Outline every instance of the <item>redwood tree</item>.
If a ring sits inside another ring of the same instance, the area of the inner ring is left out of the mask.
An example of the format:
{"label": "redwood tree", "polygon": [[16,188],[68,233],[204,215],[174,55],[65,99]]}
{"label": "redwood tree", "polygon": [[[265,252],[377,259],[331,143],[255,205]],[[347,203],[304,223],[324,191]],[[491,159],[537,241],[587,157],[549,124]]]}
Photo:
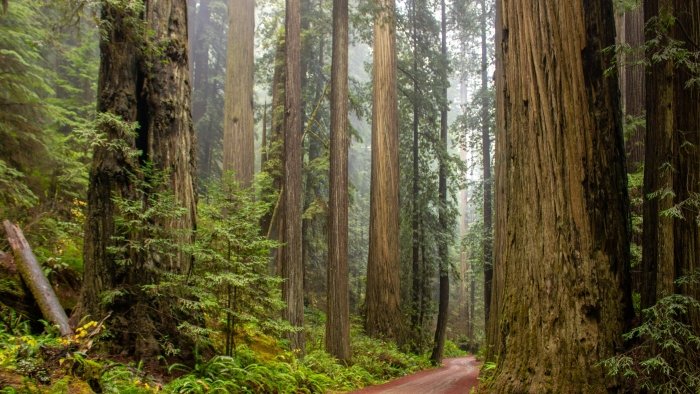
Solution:
{"label": "redwood tree", "polygon": [[394,0],[377,0],[377,8],[374,23],[373,66],[372,152],[371,157],[369,254],[367,270],[366,313],[365,329],[368,335],[375,337],[395,338],[399,335],[400,316],[399,301],[400,297],[399,266],[399,169],[397,100],[396,89],[396,66]]}
{"label": "redwood tree", "polygon": [[[134,2],[138,7],[127,7],[111,1],[102,2],[101,19],[107,29],[100,42],[101,55],[98,94],[98,112],[111,115],[100,123],[101,131],[105,133],[108,143],[97,145],[94,152],[88,192],[84,246],[84,281],[79,311],[93,319],[100,319],[111,310],[110,329],[115,346],[138,356],[152,356],[160,352],[158,339],[167,334],[178,347],[179,333],[173,307],[175,300],[167,297],[154,297],[143,291],[143,286],[157,284],[165,273],[187,273],[191,260],[185,253],[161,254],[149,248],[136,251],[127,247],[153,236],[148,230],[118,227],[114,219],[120,214],[116,199],[148,204],[154,193],[160,193],[165,188],[172,191],[176,203],[184,208],[184,214],[175,218],[154,218],[154,228],[190,233],[195,225],[195,195],[193,180],[195,158],[191,117],[187,39],[187,9],[185,0],[146,1]],[[141,188],[139,184],[145,180],[143,166],[147,163],[167,174],[168,178],[164,187]],[[135,133],[129,133],[126,124],[138,123]],[[142,24],[152,33],[145,39],[141,29]],[[127,251],[116,255],[113,247],[123,248]],[[106,302],[105,294],[111,294],[111,301]]]}
{"label": "redwood tree", "polygon": [[[444,63],[441,72],[441,80],[442,84],[440,110],[440,141],[443,154],[439,160],[439,223],[442,229],[447,228],[447,156],[448,146],[447,137],[448,127],[447,123],[448,107],[447,89],[448,85],[447,72],[447,42],[446,25],[447,25],[445,0],[441,0],[441,53]],[[439,297],[437,323],[434,338],[434,344],[431,356],[431,361],[438,365],[442,360],[446,334],[449,302],[449,262],[448,241],[445,237],[439,241],[438,247],[439,261]]]}
{"label": "redwood tree", "polygon": [[248,186],[252,180],[254,173],[254,157],[253,83],[254,67],[254,13],[255,5],[254,0],[230,0],[229,13],[227,68],[225,98],[223,165],[224,171],[233,171],[237,180],[244,186]]}
{"label": "redwood tree", "polygon": [[620,348],[626,320],[631,312],[629,285],[629,225],[624,152],[618,96],[617,79],[603,76],[612,61],[602,50],[614,44],[615,31],[612,1],[595,2],[576,0],[565,2],[500,0],[499,53],[502,74],[498,75],[499,114],[498,121],[495,253],[494,279],[503,283],[496,284],[490,319],[498,324],[495,345],[498,364],[491,390],[498,392],[605,392],[616,387],[599,363]]}
{"label": "redwood tree", "polygon": [[[656,45],[648,47],[648,55],[651,61],[651,71],[647,75],[646,110],[647,114],[646,151],[644,174],[644,211],[643,260],[644,286],[642,294],[642,307],[648,307],[664,296],[677,293],[700,298],[700,286],[693,282],[680,285],[673,282],[680,277],[698,273],[700,266],[700,217],[698,210],[700,199],[700,86],[698,79],[698,43],[700,39],[700,0],[647,0],[645,4],[644,14],[649,20],[648,40],[655,40]],[[696,332],[700,326],[700,317],[696,311],[690,316]],[[684,49],[691,52],[685,56],[678,56]]]}
{"label": "redwood tree", "polygon": [[304,315],[303,292],[302,227],[301,209],[302,205],[302,152],[301,147],[302,137],[301,114],[301,82],[300,63],[301,41],[300,0],[286,0],[285,38],[286,46],[285,102],[284,125],[285,132],[284,147],[284,200],[283,237],[285,244],[282,249],[282,276],[285,280],[283,286],[283,297],[286,304],[285,316],[292,326],[296,327],[300,330],[289,334],[291,349],[304,353],[304,340],[303,327]]}
{"label": "redwood tree", "polygon": [[346,362],[350,360],[348,250],[348,155],[349,137],[348,106],[348,0],[334,0],[333,9],[333,31],[331,81],[331,122],[330,145],[330,172],[328,252],[329,258],[327,273],[327,299],[326,350],[338,359]]}

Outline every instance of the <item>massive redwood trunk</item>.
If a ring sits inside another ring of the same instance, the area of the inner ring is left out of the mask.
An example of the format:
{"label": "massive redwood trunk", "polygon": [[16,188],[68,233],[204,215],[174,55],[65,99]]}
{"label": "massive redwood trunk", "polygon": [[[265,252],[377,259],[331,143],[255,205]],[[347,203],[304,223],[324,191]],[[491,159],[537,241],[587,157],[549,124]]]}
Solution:
{"label": "massive redwood trunk", "polygon": [[395,19],[393,0],[378,0],[374,24],[373,81],[372,139],[371,166],[369,251],[367,273],[366,312],[365,328],[368,335],[375,337],[398,338],[400,325],[399,224],[399,177],[398,126],[396,84]]}
{"label": "massive redwood trunk", "polygon": [[628,207],[621,122],[616,78],[606,78],[603,73],[611,62],[602,50],[614,43],[614,22],[612,1],[573,0],[568,2],[500,0],[500,67],[502,80],[498,83],[500,102],[498,119],[495,257],[495,291],[490,321],[497,325],[495,358],[498,364],[494,381],[490,388],[495,392],[604,392],[617,388],[599,363],[622,345],[622,335],[631,307],[628,283],[629,252]]}
{"label": "massive redwood trunk", "polygon": [[[184,232],[174,243],[188,243],[195,224],[195,196],[193,180],[195,158],[190,110],[190,92],[187,53],[187,15],[185,0],[146,1],[138,3],[143,6],[142,12],[107,0],[102,3],[101,19],[108,28],[100,44],[101,56],[98,95],[98,112],[116,116],[124,122],[135,122],[139,125],[134,134],[128,132],[122,123],[111,121],[102,122],[101,128],[110,143],[97,146],[94,153],[88,192],[84,249],[84,281],[80,311],[94,320],[113,310],[113,317],[109,323],[114,345],[138,356],[152,356],[160,352],[158,339],[167,334],[176,345],[181,336],[172,307],[175,300],[149,297],[143,290],[143,285],[158,283],[164,273],[186,273],[190,266],[190,256],[178,251],[169,256],[147,248],[140,251],[125,246],[131,243],[138,243],[153,235],[142,229],[126,229],[115,224],[115,217],[122,214],[115,203],[115,198],[148,203],[151,193],[171,191],[177,204],[184,207],[184,214],[176,218],[154,218],[154,228]],[[166,184],[159,188],[138,187],[144,179],[143,166],[147,163],[168,175]],[[146,37],[140,32],[141,21],[151,34]],[[111,246],[126,247],[125,252],[113,252]],[[104,299],[106,292],[112,296],[110,302]],[[130,153],[135,150],[141,152],[135,156]],[[124,148],[114,148],[118,142]]]}

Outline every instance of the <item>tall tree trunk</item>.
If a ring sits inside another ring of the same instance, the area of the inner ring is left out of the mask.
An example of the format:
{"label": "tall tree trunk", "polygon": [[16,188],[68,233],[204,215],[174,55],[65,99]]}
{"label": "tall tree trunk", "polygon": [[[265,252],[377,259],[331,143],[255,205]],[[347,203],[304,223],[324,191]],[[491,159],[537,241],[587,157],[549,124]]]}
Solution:
{"label": "tall tree trunk", "polygon": [[282,276],[285,280],[283,287],[283,295],[286,306],[285,316],[292,326],[296,327],[300,330],[289,334],[290,347],[303,354],[305,350],[303,328],[304,318],[302,240],[301,228],[302,224],[301,212],[302,204],[302,165],[301,84],[300,61],[301,36],[300,19],[300,0],[286,0],[286,19],[285,23],[286,39],[285,115],[284,120],[285,137],[284,148],[284,205],[285,209],[284,222],[284,238]]}
{"label": "tall tree trunk", "polygon": [[616,79],[603,76],[611,61],[602,50],[614,43],[614,19],[612,1],[595,2],[576,0],[568,2],[502,0],[502,65],[505,78],[502,83],[504,130],[500,130],[499,157],[496,222],[495,279],[503,275],[502,301],[498,305],[500,316],[490,315],[498,320],[502,345],[497,352],[498,365],[491,389],[495,392],[602,392],[619,389],[599,363],[622,345],[621,335],[631,311],[629,284],[629,223],[623,141]]}
{"label": "tall tree trunk", "polygon": [[[700,106],[700,87],[697,82],[689,85],[691,78],[698,76],[681,63],[667,58],[661,61],[652,61],[651,72],[647,74],[647,121],[645,171],[644,176],[644,248],[643,252],[644,290],[642,294],[642,307],[649,307],[666,295],[678,293],[700,298],[700,287],[696,282],[679,286],[673,282],[681,276],[688,275],[700,270],[700,230],[697,207],[700,190]],[[660,38],[659,47],[650,47],[648,55],[651,59],[656,52],[664,50],[672,39],[691,51],[697,51],[700,40],[700,0],[647,0],[645,4],[645,16],[650,20],[658,18],[665,21],[670,16],[675,17],[675,23],[664,31],[662,26],[653,23],[647,39]],[[700,326],[700,317],[695,313],[690,317],[696,333]],[[677,210],[677,215],[668,215],[670,210]]]}
{"label": "tall tree trunk", "polygon": [[331,123],[330,146],[330,184],[329,207],[329,259],[327,273],[327,296],[326,351],[343,362],[350,362],[349,306],[348,243],[348,149],[349,145],[348,94],[348,0],[334,0],[333,9],[333,28],[331,86]]}
{"label": "tall tree trunk", "polygon": [[[169,257],[147,252],[131,253],[128,264],[118,263],[122,259],[110,252],[110,247],[123,245],[114,237],[123,236],[126,243],[143,241],[148,235],[140,231],[118,232],[114,217],[120,215],[114,197],[130,200],[149,197],[139,196],[134,176],[143,178],[142,163],[149,162],[169,175],[168,189],[173,191],[176,203],[185,208],[185,214],[175,219],[156,219],[156,226],[172,231],[193,230],[195,226],[195,195],[193,181],[195,157],[190,109],[190,96],[187,54],[187,13],[185,0],[147,1],[143,13],[139,14],[108,1],[102,3],[101,19],[110,27],[100,43],[101,56],[99,80],[98,112],[115,115],[125,122],[139,122],[135,137],[124,132],[124,127],[114,122],[104,122],[101,127],[110,141],[124,141],[132,149],[141,150],[141,157],[134,157],[124,150],[103,145],[96,147],[90,172],[84,246],[84,282],[79,311],[98,320],[110,310],[114,312],[110,327],[114,345],[140,357],[152,356],[160,352],[156,335],[168,335],[181,350],[186,345],[177,343],[182,337],[177,328],[177,318],[173,318],[174,301],[162,297],[155,299],[143,292],[143,286],[158,283],[163,273],[186,273],[190,266],[190,257],[180,251]],[[142,51],[139,46],[143,38],[136,29],[132,18],[142,18],[151,34],[148,45],[163,49],[159,51]],[[108,305],[101,302],[103,292],[121,289],[121,294]],[[189,235],[177,241],[191,242]],[[145,190],[147,194],[163,190]]]}
{"label": "tall tree trunk", "polygon": [[[440,143],[442,151],[439,163],[439,180],[438,191],[440,202],[438,212],[441,231],[447,231],[447,149],[447,87],[448,83],[447,76],[447,18],[445,14],[445,0],[440,0],[441,26],[441,45],[440,49],[444,62],[442,72],[442,87],[440,109]],[[442,354],[445,347],[445,334],[447,330],[447,321],[450,296],[449,255],[447,249],[447,241],[444,236],[438,243],[438,254],[440,258],[438,273],[440,277],[440,297],[438,303],[438,314],[433,351],[430,358],[433,363],[438,364],[442,361]]]}
{"label": "tall tree trunk", "polygon": [[234,173],[235,179],[239,181],[241,186],[248,187],[253,180],[255,160],[254,136],[253,101],[254,51],[254,14],[255,4],[254,0],[230,0],[229,13],[227,68],[225,91],[223,169]]}
{"label": "tall tree trunk", "polygon": [[196,22],[192,40],[195,43],[192,47],[193,81],[193,91],[196,93],[193,95],[192,112],[193,122],[195,126],[206,112],[207,96],[205,90],[205,86],[209,84],[209,41],[206,35],[206,29],[207,25],[210,21],[211,12],[209,6],[209,0],[201,0],[198,11],[196,15]]}
{"label": "tall tree trunk", "polygon": [[209,57],[209,40],[207,36],[207,28],[210,23],[211,13],[209,5],[210,0],[201,0],[194,24],[194,34],[190,35],[194,45],[190,46],[192,54],[193,94],[192,112],[193,124],[197,138],[198,146],[200,153],[198,164],[198,175],[200,179],[208,179],[211,175],[211,167],[214,136],[211,129],[206,127],[200,122],[206,113],[210,95],[211,85],[209,76],[210,72]]}
{"label": "tall tree trunk", "polygon": [[[507,44],[508,34],[504,29],[503,10],[503,4],[501,0],[495,0],[495,11],[495,93],[496,114],[495,143],[495,193],[497,197],[503,193],[503,186],[508,174],[508,167],[503,164],[508,160],[506,138],[506,112],[505,108],[506,102],[504,56],[504,50]],[[499,320],[502,313],[502,294],[505,281],[504,268],[497,265],[502,260],[498,258],[499,250],[506,245],[497,242],[495,231],[506,227],[506,215],[495,215],[494,236],[495,249],[492,264],[493,268],[490,296],[490,301],[487,307],[485,302],[484,307],[489,309],[488,316],[485,315],[484,323],[486,350],[486,359],[495,361],[499,353],[504,347],[503,340],[499,328]],[[497,214],[501,210],[499,198],[494,198],[494,210]]]}
{"label": "tall tree trunk", "polygon": [[413,351],[419,353],[423,351],[423,320],[419,318],[423,314],[419,309],[421,304],[423,280],[425,280],[424,273],[420,270],[419,241],[420,204],[419,199],[419,125],[420,119],[419,108],[419,89],[417,76],[418,72],[418,44],[417,21],[417,0],[412,0],[412,25],[413,67],[412,72],[414,77],[412,81],[413,86],[412,109],[413,113],[412,128],[412,194],[411,198],[412,204],[411,220],[412,232],[412,237],[411,241],[412,249],[412,294],[411,317],[411,331],[413,338]]}
{"label": "tall tree trunk", "polygon": [[484,279],[484,313],[486,324],[488,324],[492,289],[493,267],[493,252],[492,199],[491,154],[489,109],[488,90],[488,60],[486,36],[487,32],[487,12],[485,0],[480,0],[481,15],[480,20],[481,55],[481,107],[480,111],[481,122],[482,156],[483,182],[483,239],[482,243],[483,253]]}
{"label": "tall tree trunk", "polygon": [[369,250],[367,275],[366,314],[365,327],[367,334],[373,337],[398,338],[400,329],[399,198],[399,181],[398,128],[396,84],[396,69],[394,0],[377,0],[377,8],[374,23],[372,136],[371,165]]}
{"label": "tall tree trunk", "polygon": [[[283,243],[282,224],[281,219],[284,215],[284,198],[282,189],[284,169],[282,167],[284,160],[284,109],[285,103],[286,53],[284,38],[281,34],[277,39],[271,92],[272,98],[270,118],[270,131],[264,154],[266,160],[260,171],[266,171],[272,178],[272,192],[280,192],[276,201],[272,201],[273,205],[272,209],[261,218],[261,232],[270,238]],[[281,247],[272,251],[270,266],[270,271],[277,275],[281,275]]]}
{"label": "tall tree trunk", "polygon": [[[447,69],[448,61],[447,57],[446,14],[445,0],[441,0],[441,53],[444,63],[441,72],[441,84],[442,82],[440,109],[440,130],[441,156],[439,160],[439,222],[441,231],[448,231],[447,214],[447,163],[448,150],[447,133],[448,129],[447,110],[448,101],[447,92],[448,84]],[[438,244],[439,264],[439,298],[437,322],[431,359],[432,363],[439,364],[442,360],[445,341],[449,307],[449,257],[447,241],[447,237],[441,237]]]}
{"label": "tall tree trunk", "polygon": [[[645,113],[645,98],[646,94],[644,57],[643,48],[645,43],[644,30],[644,9],[641,4],[634,9],[626,12],[624,18],[624,40],[631,48],[631,53],[627,54],[624,63],[624,88],[622,92],[624,103],[624,114],[629,118],[636,118],[643,117]],[[638,125],[627,135],[626,148],[628,173],[637,172],[644,161],[645,150],[644,146],[645,126]]]}

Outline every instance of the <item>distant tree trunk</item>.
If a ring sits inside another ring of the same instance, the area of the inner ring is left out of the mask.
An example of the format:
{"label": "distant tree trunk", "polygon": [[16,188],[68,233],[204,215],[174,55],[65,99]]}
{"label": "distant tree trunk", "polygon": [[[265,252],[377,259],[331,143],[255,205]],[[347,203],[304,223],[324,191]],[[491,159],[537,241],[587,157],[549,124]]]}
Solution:
{"label": "distant tree trunk", "polygon": [[[441,54],[443,58],[445,68],[441,70],[442,84],[440,111],[440,137],[442,153],[439,162],[439,222],[441,231],[448,231],[447,214],[447,166],[446,162],[448,151],[447,135],[448,127],[447,122],[448,102],[447,89],[449,84],[447,74],[447,43],[446,26],[447,22],[445,0],[440,0],[441,14]],[[435,364],[441,363],[443,355],[449,308],[449,257],[447,240],[445,236],[438,241],[439,266],[439,298],[437,322],[434,340],[434,345],[431,356],[431,361]]]}
{"label": "distant tree trunk", "polygon": [[[286,67],[284,127],[285,131],[284,154],[284,238],[282,276],[285,280],[283,287],[283,295],[286,305],[285,316],[292,326],[302,329],[304,320],[302,238],[301,230],[302,220],[301,216],[302,200],[302,159],[301,144],[302,140],[301,109],[301,85],[300,62],[301,31],[300,26],[300,0],[286,0]],[[290,345],[293,350],[303,353],[305,349],[303,330],[289,334]]]}
{"label": "distant tree trunk", "polygon": [[192,37],[194,43],[191,47],[192,56],[193,92],[192,115],[193,123],[197,137],[198,146],[201,154],[198,164],[198,176],[205,179],[211,177],[211,171],[213,136],[210,130],[204,127],[200,122],[206,113],[210,94],[209,67],[209,40],[207,36],[207,27],[210,23],[211,13],[209,5],[210,0],[200,0],[199,9],[196,15]]}
{"label": "distant tree trunk", "polygon": [[262,172],[268,159],[268,128],[267,130],[268,122],[268,118],[267,113],[268,105],[266,101],[263,105],[262,125],[261,138],[261,149],[260,168]]}
{"label": "distant tree trunk", "polygon": [[[423,331],[424,321],[420,318],[423,314],[420,308],[421,304],[424,275],[420,268],[419,239],[420,231],[419,226],[420,220],[419,193],[419,137],[420,107],[418,102],[419,92],[418,80],[414,77],[412,81],[413,88],[412,107],[412,138],[412,193],[411,197],[412,205],[411,220],[412,232],[411,236],[412,254],[412,294],[411,317],[411,331],[413,338],[413,351],[420,354],[423,350]],[[412,0],[412,25],[413,67],[412,72],[415,77],[418,73],[418,46],[417,21],[417,0]]]}
{"label": "distant tree trunk", "polygon": [[377,0],[377,9],[374,22],[373,80],[372,139],[371,164],[369,252],[367,274],[366,315],[365,330],[370,337],[398,338],[400,329],[399,220],[399,189],[398,121],[397,112],[395,31],[394,0]]}
{"label": "distant tree trunk", "polygon": [[484,315],[486,324],[488,324],[492,289],[493,267],[493,243],[492,239],[493,235],[492,214],[492,192],[490,128],[488,90],[488,63],[486,35],[487,33],[487,12],[485,0],[480,0],[481,15],[480,20],[481,52],[481,121],[482,153],[483,185],[483,239],[482,243],[483,251],[484,281]]}
{"label": "distant tree trunk", "polygon": [[[628,10],[622,15],[618,15],[617,19],[618,31],[618,44],[629,45],[629,49],[618,55],[621,65],[618,69],[623,112],[625,116],[625,146],[627,161],[627,173],[636,175],[643,168],[645,151],[644,147],[645,131],[644,123],[645,109],[645,81],[646,67],[644,63],[645,29],[643,6],[639,3],[634,9]],[[637,186],[630,185],[631,213],[638,217],[643,216],[643,189],[641,185]],[[633,260],[631,270],[631,283],[633,291],[642,294],[643,272],[642,264]],[[643,247],[642,230],[633,225],[632,240],[633,244]]]}
{"label": "distant tree trunk", "polygon": [[330,184],[329,207],[329,260],[327,272],[327,298],[326,351],[343,362],[350,362],[349,305],[348,248],[348,149],[349,145],[348,96],[348,0],[334,0],[333,9],[333,31],[331,81],[331,123],[330,146]]}
{"label": "distant tree trunk", "polygon": [[234,173],[236,178],[244,188],[249,186],[253,179],[255,163],[253,107],[254,45],[254,14],[255,4],[254,0],[230,0],[226,83],[225,90],[223,169]]}
{"label": "distant tree trunk", "polygon": [[[632,52],[626,56],[624,63],[624,88],[622,92],[624,103],[624,114],[628,117],[643,117],[645,113],[645,97],[646,93],[645,82],[645,71],[643,47],[645,43],[644,30],[644,7],[640,4],[637,8],[626,12],[624,18],[624,42],[631,46]],[[626,146],[628,173],[636,173],[644,162],[645,149],[644,144],[645,126],[639,124],[627,137]]]}
{"label": "distant tree trunk", "polygon": [[[700,108],[700,88],[697,83],[687,86],[690,79],[698,76],[681,63],[674,63],[673,58],[660,61],[652,61],[651,72],[647,74],[647,121],[645,171],[644,176],[644,248],[643,252],[644,288],[642,295],[642,307],[649,307],[665,296],[678,293],[700,298],[700,287],[696,282],[680,286],[673,282],[678,277],[691,274],[700,268],[700,230],[697,207],[700,190]],[[648,29],[649,39],[661,37],[660,47],[649,48],[649,57],[662,50],[672,40],[679,40],[688,50],[697,51],[700,40],[700,0],[647,0],[644,11],[647,21],[660,16],[664,21],[669,16],[675,17],[676,21],[667,31],[657,30],[661,26],[653,24],[656,29]],[[700,317],[695,313],[691,318],[696,333],[700,327]],[[669,215],[668,211],[676,209],[678,215]]]}
{"label": "distant tree trunk", "polygon": [[[114,202],[115,197],[133,200],[138,198],[133,176],[142,176],[141,165],[151,161],[157,170],[167,171],[169,179],[168,189],[173,191],[177,203],[187,211],[180,219],[159,220],[158,227],[174,230],[193,230],[195,226],[195,196],[193,180],[195,159],[190,111],[190,96],[187,54],[187,13],[185,0],[147,1],[143,13],[139,15],[110,1],[102,2],[101,19],[110,27],[100,44],[101,56],[98,96],[98,111],[120,117],[124,122],[139,122],[136,136],[125,135],[123,128],[113,122],[103,123],[102,130],[110,141],[125,141],[130,148],[141,150],[141,156],[135,158],[124,151],[107,146],[98,146],[94,152],[88,191],[84,248],[84,282],[79,311],[98,320],[111,310],[113,314],[110,324],[114,346],[140,357],[154,356],[160,352],[158,338],[166,335],[181,349],[188,349],[177,327],[178,319],[172,314],[175,301],[163,298],[154,299],[143,292],[142,286],[158,283],[164,273],[186,273],[190,266],[190,257],[183,253],[177,253],[173,256],[160,256],[145,252],[131,256],[130,264],[121,264],[108,249],[116,243],[114,236],[124,236],[127,242],[139,242],[144,235],[140,230],[118,235],[114,217],[119,214]],[[136,30],[132,18],[143,18],[147,29],[153,34],[148,38],[159,51],[142,51],[139,46],[143,36]],[[101,302],[103,292],[121,289],[121,295],[108,305]],[[191,241],[189,237],[181,242]]]}
{"label": "distant tree trunk", "polygon": [[473,267],[470,267],[469,275],[470,279],[469,286],[469,303],[468,307],[469,311],[468,316],[469,316],[467,330],[467,337],[470,341],[470,345],[475,343],[475,330],[474,330],[476,318],[476,313],[475,309],[476,303],[476,275]]}
{"label": "distant tree trunk", "polygon": [[[496,106],[495,149],[495,193],[497,197],[503,193],[503,185],[507,178],[509,168],[505,164],[508,159],[507,153],[506,128],[506,112],[505,108],[506,102],[504,56],[504,48],[507,44],[508,34],[504,29],[503,12],[503,4],[502,0],[495,0],[495,11],[495,102]],[[495,245],[492,263],[492,276],[488,317],[485,315],[484,323],[486,351],[486,359],[493,361],[504,346],[499,327],[499,319],[502,314],[502,293],[505,280],[504,267],[497,266],[501,260],[497,256],[505,245],[498,242],[496,238],[496,230],[506,228],[506,215],[496,214],[493,232]],[[497,214],[501,210],[499,198],[494,198],[494,210]],[[483,306],[486,310],[486,301]]]}
{"label": "distant tree trunk", "polygon": [[[284,120],[286,65],[286,53],[284,41],[284,36],[280,34],[277,42],[271,91],[272,98],[270,118],[270,129],[267,143],[264,152],[266,160],[260,171],[266,171],[272,178],[272,192],[278,192],[282,195],[284,151]],[[269,237],[282,243],[284,238],[281,219],[284,215],[284,196],[280,195],[276,201],[272,201],[273,205],[272,210],[261,218],[261,232]],[[277,275],[281,275],[281,254],[279,248],[272,251],[270,271]]]}
{"label": "distant tree trunk", "polygon": [[499,92],[506,129],[500,130],[498,184],[497,189],[495,278],[504,280],[496,317],[492,306],[491,320],[498,320],[500,334],[494,383],[488,387],[494,392],[604,392],[620,390],[599,363],[622,346],[622,334],[631,311],[631,298],[629,290],[629,223],[623,141],[616,79],[603,76],[611,61],[602,50],[614,43],[614,19],[612,1],[595,2],[576,0],[567,2],[502,0],[502,64],[504,76]]}

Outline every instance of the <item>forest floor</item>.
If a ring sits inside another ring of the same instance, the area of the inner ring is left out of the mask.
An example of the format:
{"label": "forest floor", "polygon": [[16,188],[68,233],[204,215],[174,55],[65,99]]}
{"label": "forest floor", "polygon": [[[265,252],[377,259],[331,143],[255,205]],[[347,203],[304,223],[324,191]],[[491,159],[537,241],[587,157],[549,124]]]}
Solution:
{"label": "forest floor", "polygon": [[436,369],[426,370],[394,380],[384,384],[375,386],[371,386],[355,392],[352,394],[377,394],[381,393],[388,394],[458,394],[469,393],[469,391],[477,386],[479,369],[480,365],[473,355],[468,357],[448,358],[443,360],[443,367]]}

